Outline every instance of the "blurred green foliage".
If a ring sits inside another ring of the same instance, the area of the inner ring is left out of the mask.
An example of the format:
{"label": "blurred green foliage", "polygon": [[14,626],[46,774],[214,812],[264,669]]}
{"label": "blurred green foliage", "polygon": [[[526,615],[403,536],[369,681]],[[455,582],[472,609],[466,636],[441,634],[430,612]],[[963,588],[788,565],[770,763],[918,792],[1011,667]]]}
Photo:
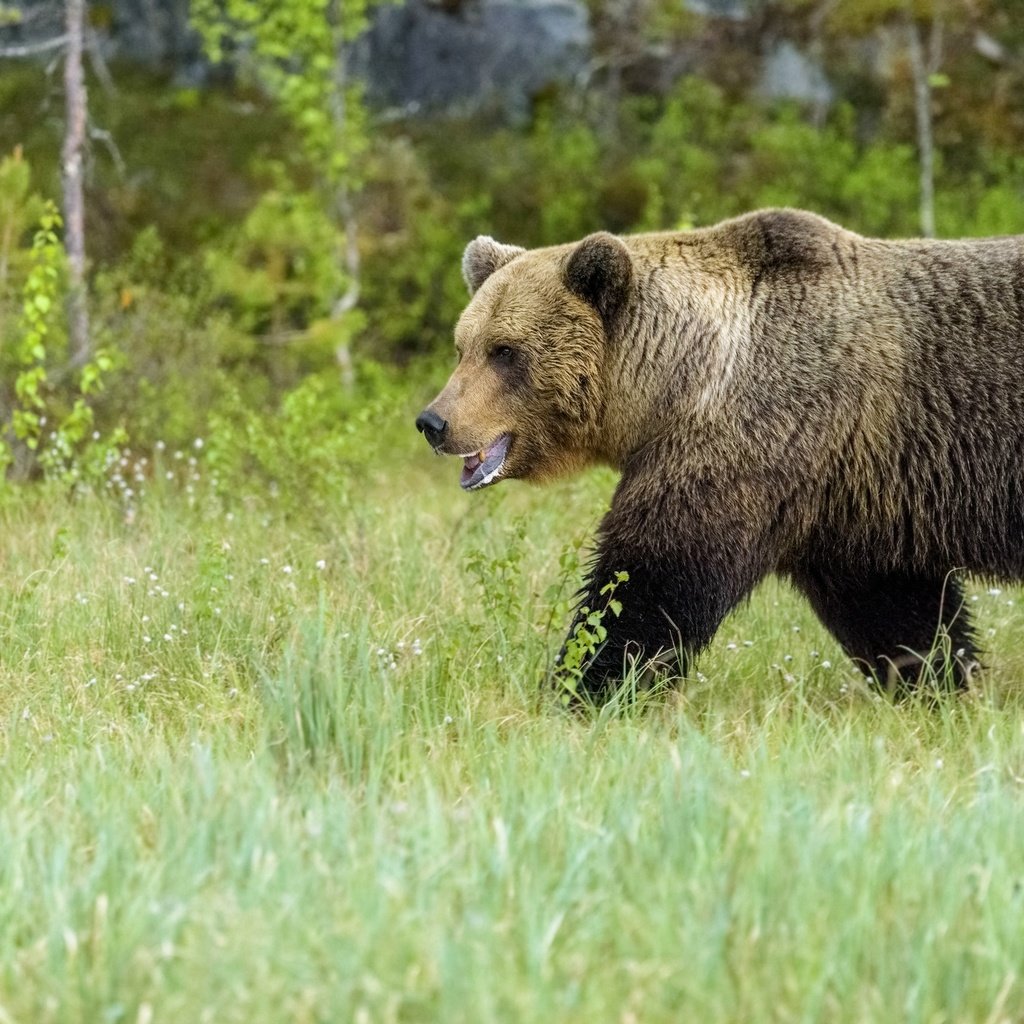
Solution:
{"label": "blurred green foliage", "polygon": [[201,33],[209,56],[217,64],[230,55],[239,71],[267,90],[296,130],[304,154],[325,182],[350,184],[367,143],[366,118],[360,83],[347,77],[344,47],[366,29],[373,0],[278,0],[273,5],[246,0],[191,0],[191,20]]}
{"label": "blurred green foliage", "polygon": [[[59,302],[65,289],[66,259],[59,233],[63,223],[54,203],[44,201],[25,262],[26,271],[21,288],[21,306],[15,345],[3,353],[4,385],[0,393],[0,486],[7,479],[23,479],[35,470],[67,487],[92,486],[101,480],[122,435],[120,427],[105,439],[94,428],[94,398],[103,392],[108,375],[116,363],[109,349],[99,348],[87,362],[76,364],[68,358],[66,337],[62,334]],[[27,206],[30,202],[28,173],[14,175]],[[8,168],[22,173],[28,170],[17,152]],[[13,205],[8,227],[28,218]]]}
{"label": "blurred green foliage", "polygon": [[342,286],[345,275],[335,256],[339,241],[337,226],[324,216],[318,197],[283,180],[261,195],[241,224],[227,229],[219,243],[206,248],[204,263],[211,298],[229,312],[232,321],[246,333],[280,338],[285,332],[303,329],[329,313],[330,299]]}
{"label": "blurred green foliage", "polygon": [[[325,79],[324,49],[351,37],[352,26],[302,23],[301,53],[288,60],[266,24],[247,20],[248,68],[231,83],[196,91],[126,71],[116,96],[94,89],[96,119],[110,126],[121,160],[94,148],[88,197],[93,313],[99,347],[112,354],[105,391],[88,396],[90,415],[103,437],[124,428],[138,450],[207,438],[224,484],[245,474],[313,501],[337,501],[360,473],[378,471],[381,452],[445,373],[452,328],[467,297],[458,267],[465,242],[480,232],[526,246],[561,243],[601,228],[619,232],[695,227],[765,205],[805,206],[867,235],[913,235],[918,231],[917,160],[902,93],[834,104],[828,112],[754,98],[753,92],[699,77],[684,77],[664,93],[606,89],[598,100],[569,88],[544,95],[524,124],[496,123],[489,114],[372,122],[355,83]],[[6,67],[0,79],[0,125],[24,145],[0,160],[0,422],[10,422],[14,377],[26,330],[21,308],[44,198],[58,195],[59,119],[37,115],[50,106],[38,69]],[[976,96],[986,77],[973,63],[954,64],[936,110],[938,231],[944,237],[1024,232],[1024,162],[1004,135],[1005,117],[963,113],[956,99]],[[73,408],[80,380],[60,367],[61,318],[55,318],[49,372],[53,402],[66,411]],[[354,269],[345,256],[346,230],[358,224],[358,306],[334,315]],[[212,24],[225,13],[253,15],[256,6],[206,5]],[[206,40],[215,51],[224,40],[210,27]],[[333,203],[339,196],[351,206],[352,220]],[[354,362],[346,370],[338,354],[350,352]],[[335,121],[341,96],[347,120]]]}
{"label": "blurred green foliage", "polygon": [[[45,206],[41,197],[32,189],[31,170],[19,146],[11,154],[0,157],[0,290],[15,292],[23,285],[26,268],[30,260],[30,248],[23,243],[43,215]],[[5,334],[5,323],[0,320],[0,337]],[[12,311],[8,308],[0,308],[0,316]]]}

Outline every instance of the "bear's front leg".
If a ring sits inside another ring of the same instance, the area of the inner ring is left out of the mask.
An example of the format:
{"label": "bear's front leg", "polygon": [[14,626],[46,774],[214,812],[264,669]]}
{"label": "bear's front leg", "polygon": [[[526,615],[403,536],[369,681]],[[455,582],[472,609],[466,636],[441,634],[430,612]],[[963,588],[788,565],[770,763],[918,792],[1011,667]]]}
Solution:
{"label": "bear's front leg", "polygon": [[753,521],[728,514],[728,506],[703,500],[707,493],[696,487],[691,495],[681,487],[638,486],[637,481],[624,478],[601,527],[595,559],[582,593],[579,609],[556,665],[558,683],[571,700],[598,703],[608,700],[632,664],[685,672],[690,659],[709,644],[727,613],[750,592],[767,570],[765,544]]}

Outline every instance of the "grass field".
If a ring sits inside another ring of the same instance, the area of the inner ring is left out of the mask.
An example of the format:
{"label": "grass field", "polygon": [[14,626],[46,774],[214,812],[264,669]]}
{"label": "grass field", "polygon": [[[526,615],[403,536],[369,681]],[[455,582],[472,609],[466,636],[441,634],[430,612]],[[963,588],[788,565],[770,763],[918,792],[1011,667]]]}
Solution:
{"label": "grass field", "polygon": [[990,668],[977,693],[938,703],[893,705],[871,694],[806,608],[783,584],[768,583],[728,622],[696,673],[669,696],[587,717],[561,713],[536,684],[561,639],[577,544],[593,529],[614,481],[602,473],[540,492],[514,483],[471,497],[457,491],[457,467],[428,458],[412,435],[364,485],[327,510],[256,494],[214,499],[201,478],[192,489],[154,481],[129,521],[109,499],[68,500],[43,490],[11,495],[0,508],[0,1024],[58,1022],[761,1022],[1020,1022],[1024,1016],[1024,610],[1019,593],[971,587]]}

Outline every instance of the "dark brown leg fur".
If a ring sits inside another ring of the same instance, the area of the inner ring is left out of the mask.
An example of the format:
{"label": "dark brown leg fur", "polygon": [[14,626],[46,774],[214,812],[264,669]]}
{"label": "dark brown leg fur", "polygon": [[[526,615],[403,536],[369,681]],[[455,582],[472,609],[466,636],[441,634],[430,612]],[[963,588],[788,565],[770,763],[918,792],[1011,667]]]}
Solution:
{"label": "dark brown leg fur", "polygon": [[924,679],[950,681],[957,688],[965,687],[977,663],[973,634],[960,581],[951,575],[932,579],[897,573],[838,577],[835,572],[811,569],[794,575],[794,582],[806,594],[819,618],[842,645],[847,654],[876,677],[881,685],[892,692],[908,692]]}

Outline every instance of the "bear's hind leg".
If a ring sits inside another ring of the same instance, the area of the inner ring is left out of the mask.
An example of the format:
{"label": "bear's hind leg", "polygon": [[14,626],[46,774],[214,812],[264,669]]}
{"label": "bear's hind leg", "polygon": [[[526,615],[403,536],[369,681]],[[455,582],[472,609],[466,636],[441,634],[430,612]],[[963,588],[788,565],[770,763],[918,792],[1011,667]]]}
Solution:
{"label": "bear's hind leg", "polygon": [[973,633],[960,581],[953,575],[931,578],[899,573],[871,574],[860,576],[837,576],[825,571],[813,569],[793,575],[795,584],[806,594],[819,618],[841,644],[848,655],[876,677],[887,690],[898,693],[908,691],[924,680],[951,682],[957,688],[965,688],[978,664]]}

